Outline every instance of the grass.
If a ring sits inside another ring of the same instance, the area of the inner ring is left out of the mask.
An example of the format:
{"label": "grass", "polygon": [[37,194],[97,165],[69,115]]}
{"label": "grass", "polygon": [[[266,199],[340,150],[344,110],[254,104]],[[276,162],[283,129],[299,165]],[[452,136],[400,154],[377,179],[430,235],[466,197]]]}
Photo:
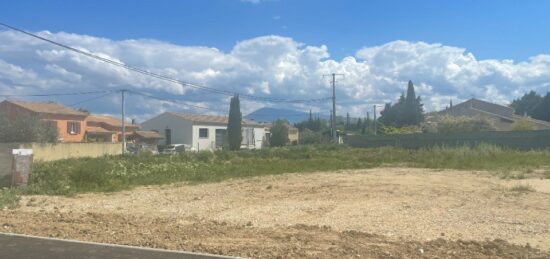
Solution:
{"label": "grass", "polygon": [[[127,156],[109,156],[97,158],[81,158],[39,163],[33,165],[29,186],[18,189],[18,193],[25,194],[69,195],[87,192],[109,192],[127,189],[137,186],[164,184],[179,182],[197,183],[222,181],[227,179],[287,173],[325,171],[348,169],[370,168],[384,166],[400,166],[443,169],[485,170],[506,172],[517,171],[528,173],[524,168],[550,168],[550,150],[525,152],[504,149],[493,146],[479,146],[475,148],[464,147],[458,148],[436,148],[416,150],[408,150],[388,147],[368,149],[360,149],[343,146],[325,145],[327,146],[302,146],[231,152],[225,151],[190,153],[173,156],[155,156],[151,155]],[[18,195],[9,191],[2,194],[1,200],[9,201],[14,200],[13,195]]]}
{"label": "grass", "polygon": [[535,191],[533,187],[527,184],[517,184],[510,188],[509,187],[509,191],[519,193],[524,193],[533,192]]}
{"label": "grass", "polygon": [[0,189],[0,209],[11,209],[17,207],[20,199],[20,195],[19,190],[12,188],[2,188],[4,189]]}

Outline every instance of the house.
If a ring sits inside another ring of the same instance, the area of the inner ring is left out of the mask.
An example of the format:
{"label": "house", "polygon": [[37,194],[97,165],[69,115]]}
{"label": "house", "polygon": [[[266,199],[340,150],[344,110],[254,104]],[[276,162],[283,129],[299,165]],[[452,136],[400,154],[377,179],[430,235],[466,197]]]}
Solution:
{"label": "house", "polygon": [[[86,127],[85,138],[87,142],[109,142],[116,143],[122,141],[122,121],[118,119],[109,116],[99,115],[89,115],[86,119]],[[132,123],[125,123],[125,131],[129,134],[140,129],[140,126]]]}
{"label": "house", "polygon": [[158,153],[158,141],[164,138],[157,132],[153,131],[134,131],[127,136],[128,145],[130,149],[132,149],[137,152],[149,151],[153,153]]}
{"label": "house", "polygon": [[9,120],[15,120],[18,116],[25,115],[36,117],[42,120],[48,121],[52,126],[57,128],[59,140],[61,142],[81,142],[84,140],[85,132],[85,121],[87,114],[71,108],[69,108],[53,102],[45,103],[16,100],[5,100],[0,103],[0,112],[6,114]]}
{"label": "house", "polygon": [[[143,130],[154,131],[159,132],[163,139],[159,143],[163,145],[178,144],[186,144],[191,146],[197,150],[213,150],[220,149],[224,144],[227,128],[228,120],[227,116],[203,115],[184,113],[166,112],[146,121],[141,124]],[[262,147],[264,141],[265,133],[264,125],[243,118],[242,125],[242,130],[243,138],[241,147],[247,149],[258,149]]]}
{"label": "house", "polygon": [[550,123],[544,121],[538,120],[523,116],[516,115],[513,108],[492,103],[472,98],[469,100],[436,113],[435,116],[460,116],[473,117],[487,119],[493,122],[497,131],[508,131],[512,130],[514,122],[522,119],[530,121],[535,127],[538,130],[550,129]]}

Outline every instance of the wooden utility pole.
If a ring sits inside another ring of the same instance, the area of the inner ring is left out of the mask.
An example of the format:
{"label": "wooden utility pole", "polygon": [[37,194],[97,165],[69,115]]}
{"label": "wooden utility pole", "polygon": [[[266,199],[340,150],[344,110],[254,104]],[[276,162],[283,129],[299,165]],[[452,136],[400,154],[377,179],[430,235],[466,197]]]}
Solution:
{"label": "wooden utility pole", "polygon": [[374,105],[373,108],[373,119],[374,131],[374,135],[377,135],[377,120],[376,105]]}
{"label": "wooden utility pole", "polygon": [[336,91],[335,93],[336,77],[339,76],[344,76],[343,74],[339,74],[334,73],[327,75],[323,75],[325,78],[325,76],[329,76],[331,77],[332,93],[333,91],[332,100],[332,123],[331,128],[333,140],[336,144],[338,142],[336,128]]}
{"label": "wooden utility pole", "polygon": [[121,113],[122,121],[122,154],[125,154],[126,152],[126,143],[125,116],[125,94],[126,90],[122,89],[124,90],[121,90]]}

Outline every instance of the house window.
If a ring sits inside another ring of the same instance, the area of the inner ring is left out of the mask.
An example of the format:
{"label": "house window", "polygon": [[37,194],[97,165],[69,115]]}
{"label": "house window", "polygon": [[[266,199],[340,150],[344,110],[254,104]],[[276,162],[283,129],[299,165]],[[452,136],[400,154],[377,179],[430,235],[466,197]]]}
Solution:
{"label": "house window", "polygon": [[80,133],[81,128],[80,125],[81,125],[80,122],[72,121],[68,121],[67,124],[67,133],[73,135],[81,134]]}
{"label": "house window", "polygon": [[208,128],[200,128],[199,131],[199,138],[208,138]]}

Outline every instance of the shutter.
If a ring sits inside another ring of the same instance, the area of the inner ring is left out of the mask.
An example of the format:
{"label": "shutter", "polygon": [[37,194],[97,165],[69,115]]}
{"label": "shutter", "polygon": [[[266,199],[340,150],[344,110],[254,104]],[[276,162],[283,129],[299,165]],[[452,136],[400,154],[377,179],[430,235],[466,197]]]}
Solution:
{"label": "shutter", "polygon": [[72,122],[67,121],[67,133],[69,134],[72,132],[70,131],[71,129],[70,130],[71,123]]}
{"label": "shutter", "polygon": [[75,122],[76,126],[76,134],[80,134],[81,132],[81,122]]}

